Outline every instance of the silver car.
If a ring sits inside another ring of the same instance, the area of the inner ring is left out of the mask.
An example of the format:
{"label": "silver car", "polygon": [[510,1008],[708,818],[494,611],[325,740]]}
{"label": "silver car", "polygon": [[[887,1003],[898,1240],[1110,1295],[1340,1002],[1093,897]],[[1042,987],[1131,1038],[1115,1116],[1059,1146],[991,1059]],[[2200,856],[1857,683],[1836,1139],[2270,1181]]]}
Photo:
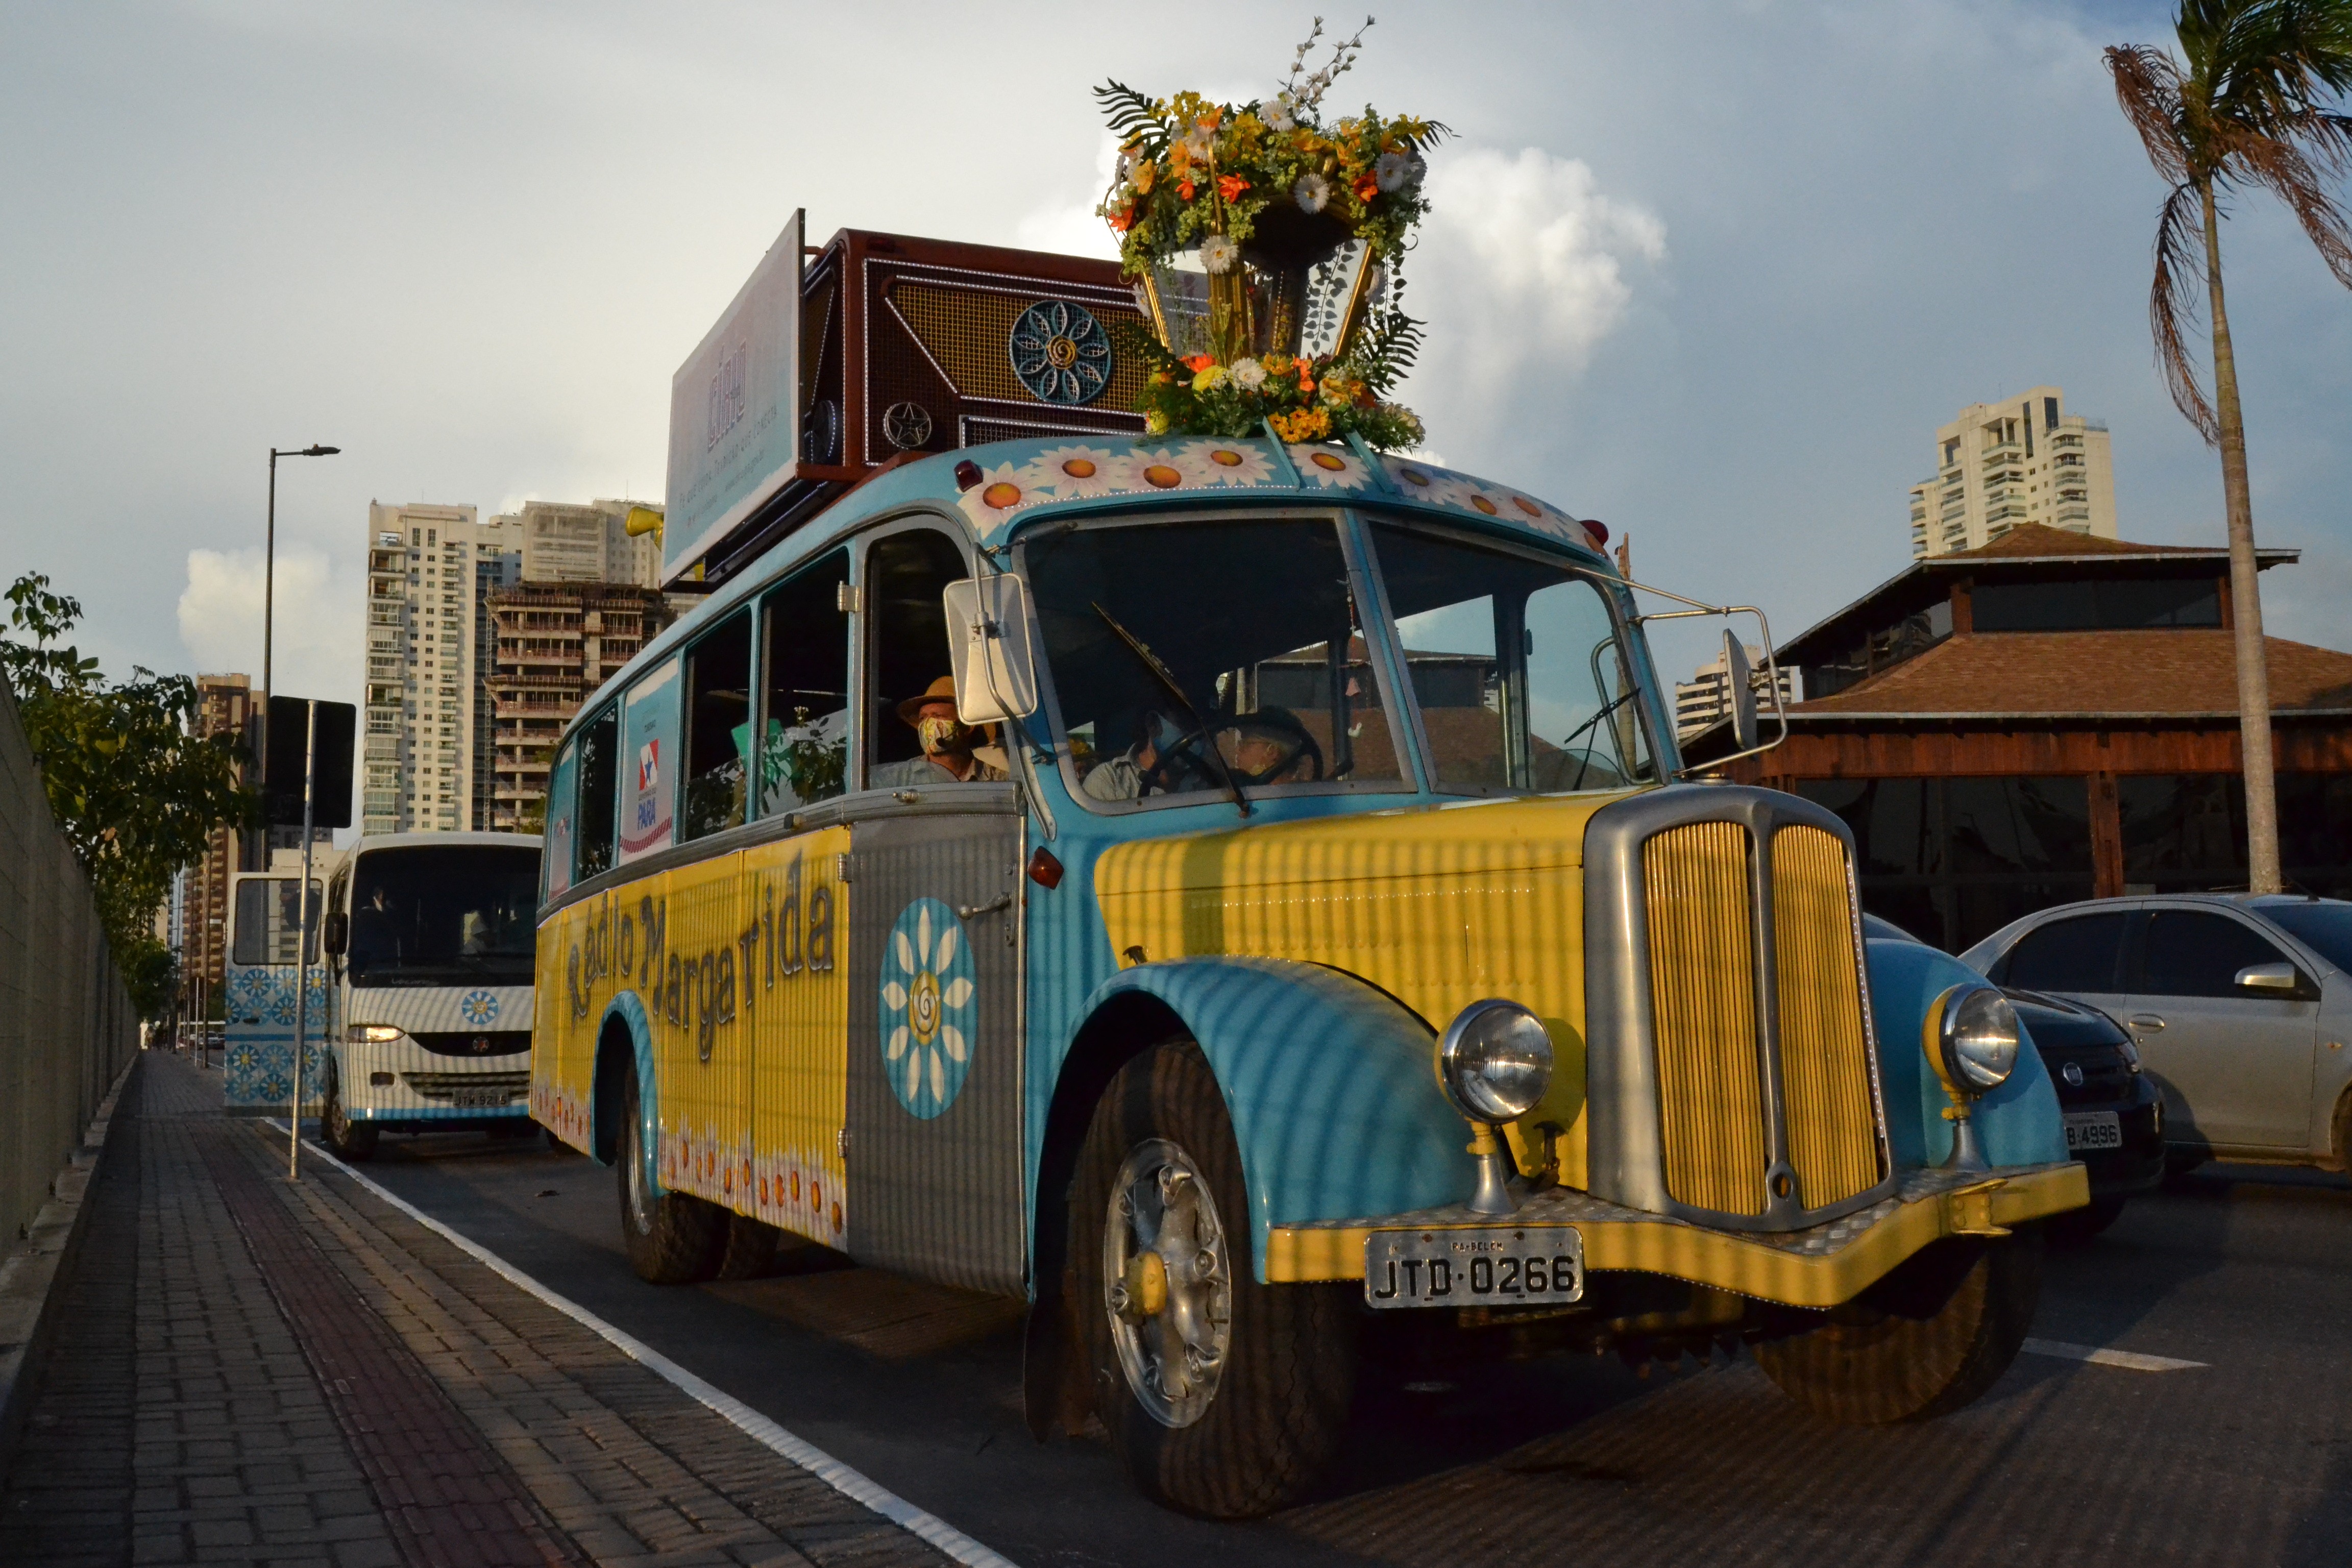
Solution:
{"label": "silver car", "polygon": [[2101,900],[2056,907],[2011,923],[1959,956],[1998,984],[2057,994],[2093,1005],[2126,1024],[2165,1098],[2165,1135],[2177,1166],[2213,1157],[2347,1170],[2352,1161],[2352,902],[2281,895],[2186,894]]}

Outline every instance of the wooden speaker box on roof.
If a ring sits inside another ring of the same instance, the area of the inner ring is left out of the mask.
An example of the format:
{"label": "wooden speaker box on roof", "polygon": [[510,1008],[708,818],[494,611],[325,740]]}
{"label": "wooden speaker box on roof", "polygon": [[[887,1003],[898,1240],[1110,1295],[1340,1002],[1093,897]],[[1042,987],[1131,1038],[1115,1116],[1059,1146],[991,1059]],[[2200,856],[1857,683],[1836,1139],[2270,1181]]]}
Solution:
{"label": "wooden speaker box on roof", "polygon": [[941,452],[998,440],[1068,435],[1139,435],[1143,418],[1132,412],[1145,368],[1113,331],[1114,323],[1146,326],[1135,295],[1112,261],[845,229],[814,252],[803,284],[803,461],[854,476],[907,452]]}

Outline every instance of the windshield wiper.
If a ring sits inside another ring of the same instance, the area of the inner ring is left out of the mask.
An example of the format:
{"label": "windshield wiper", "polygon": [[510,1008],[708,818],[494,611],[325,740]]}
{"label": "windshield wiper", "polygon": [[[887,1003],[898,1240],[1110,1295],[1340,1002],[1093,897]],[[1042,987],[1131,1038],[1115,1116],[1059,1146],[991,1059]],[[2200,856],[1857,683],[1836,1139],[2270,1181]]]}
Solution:
{"label": "windshield wiper", "polygon": [[[1576,739],[1609,717],[1628,701],[1634,693],[1631,688],[1601,707],[1585,724],[1580,726],[1560,742],[1560,749],[1565,752],[1571,748]],[[1580,789],[1592,759],[1592,749],[1588,745],[1581,753],[1576,779],[1568,786],[1571,792]],[[1619,757],[1621,767],[1625,759]]]}
{"label": "windshield wiper", "polygon": [[1215,744],[1215,734],[1182,687],[1151,650],[1097,602],[1092,603],[1094,610],[1185,710],[1201,739],[1202,748],[1227,789],[1241,816],[1250,816],[1251,805]]}

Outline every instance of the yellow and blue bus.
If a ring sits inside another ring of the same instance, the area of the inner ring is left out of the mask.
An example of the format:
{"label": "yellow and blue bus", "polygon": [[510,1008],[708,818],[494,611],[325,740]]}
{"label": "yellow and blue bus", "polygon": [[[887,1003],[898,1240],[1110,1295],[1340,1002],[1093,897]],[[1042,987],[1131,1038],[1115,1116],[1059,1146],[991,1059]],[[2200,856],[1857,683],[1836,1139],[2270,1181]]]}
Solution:
{"label": "yellow and blue bus", "polygon": [[1797,1400],[1843,1421],[1917,1419],[1972,1401],[2016,1353],[2039,1291],[2039,1218],[2085,1201],[2048,1079],[1999,993],[1943,953],[1864,939],[1848,830],[1797,796],[1686,778],[1633,595],[1592,527],[1515,488],[1341,444],[1092,437],[1002,443],[920,458],[869,479],[719,586],[582,708],[554,762],[539,935],[530,1109],[559,1137],[614,1169],[627,1253],[645,1279],[677,1282],[760,1268],[785,1232],[877,1267],[1028,1301],[1025,1399],[1040,1436],[1092,1410],[1148,1494],[1209,1516],[1257,1514],[1298,1497],[1329,1458],[1367,1356],[1582,1350],[1666,1358],[1746,1346]]}

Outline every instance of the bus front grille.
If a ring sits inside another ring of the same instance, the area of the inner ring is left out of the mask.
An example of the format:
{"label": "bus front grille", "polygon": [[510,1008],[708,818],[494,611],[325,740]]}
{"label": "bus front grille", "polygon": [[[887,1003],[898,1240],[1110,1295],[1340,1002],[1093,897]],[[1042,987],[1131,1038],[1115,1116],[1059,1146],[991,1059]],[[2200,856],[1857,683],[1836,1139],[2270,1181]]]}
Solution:
{"label": "bus front grille", "polygon": [[1837,837],[1808,825],[1779,826],[1773,837],[1773,898],[1780,1064],[1790,1161],[1805,1207],[1815,1208],[1864,1193],[1883,1178],[1870,1088],[1869,1046],[1864,1031],[1854,890],[1844,847]]}
{"label": "bus front grille", "polygon": [[1766,1127],[1757,1023],[1748,833],[1735,822],[1702,822],[1666,830],[1650,838],[1643,850],[1649,966],[1664,1175],[1670,1195],[1694,1207],[1727,1214],[1761,1215],[1766,1205]]}

